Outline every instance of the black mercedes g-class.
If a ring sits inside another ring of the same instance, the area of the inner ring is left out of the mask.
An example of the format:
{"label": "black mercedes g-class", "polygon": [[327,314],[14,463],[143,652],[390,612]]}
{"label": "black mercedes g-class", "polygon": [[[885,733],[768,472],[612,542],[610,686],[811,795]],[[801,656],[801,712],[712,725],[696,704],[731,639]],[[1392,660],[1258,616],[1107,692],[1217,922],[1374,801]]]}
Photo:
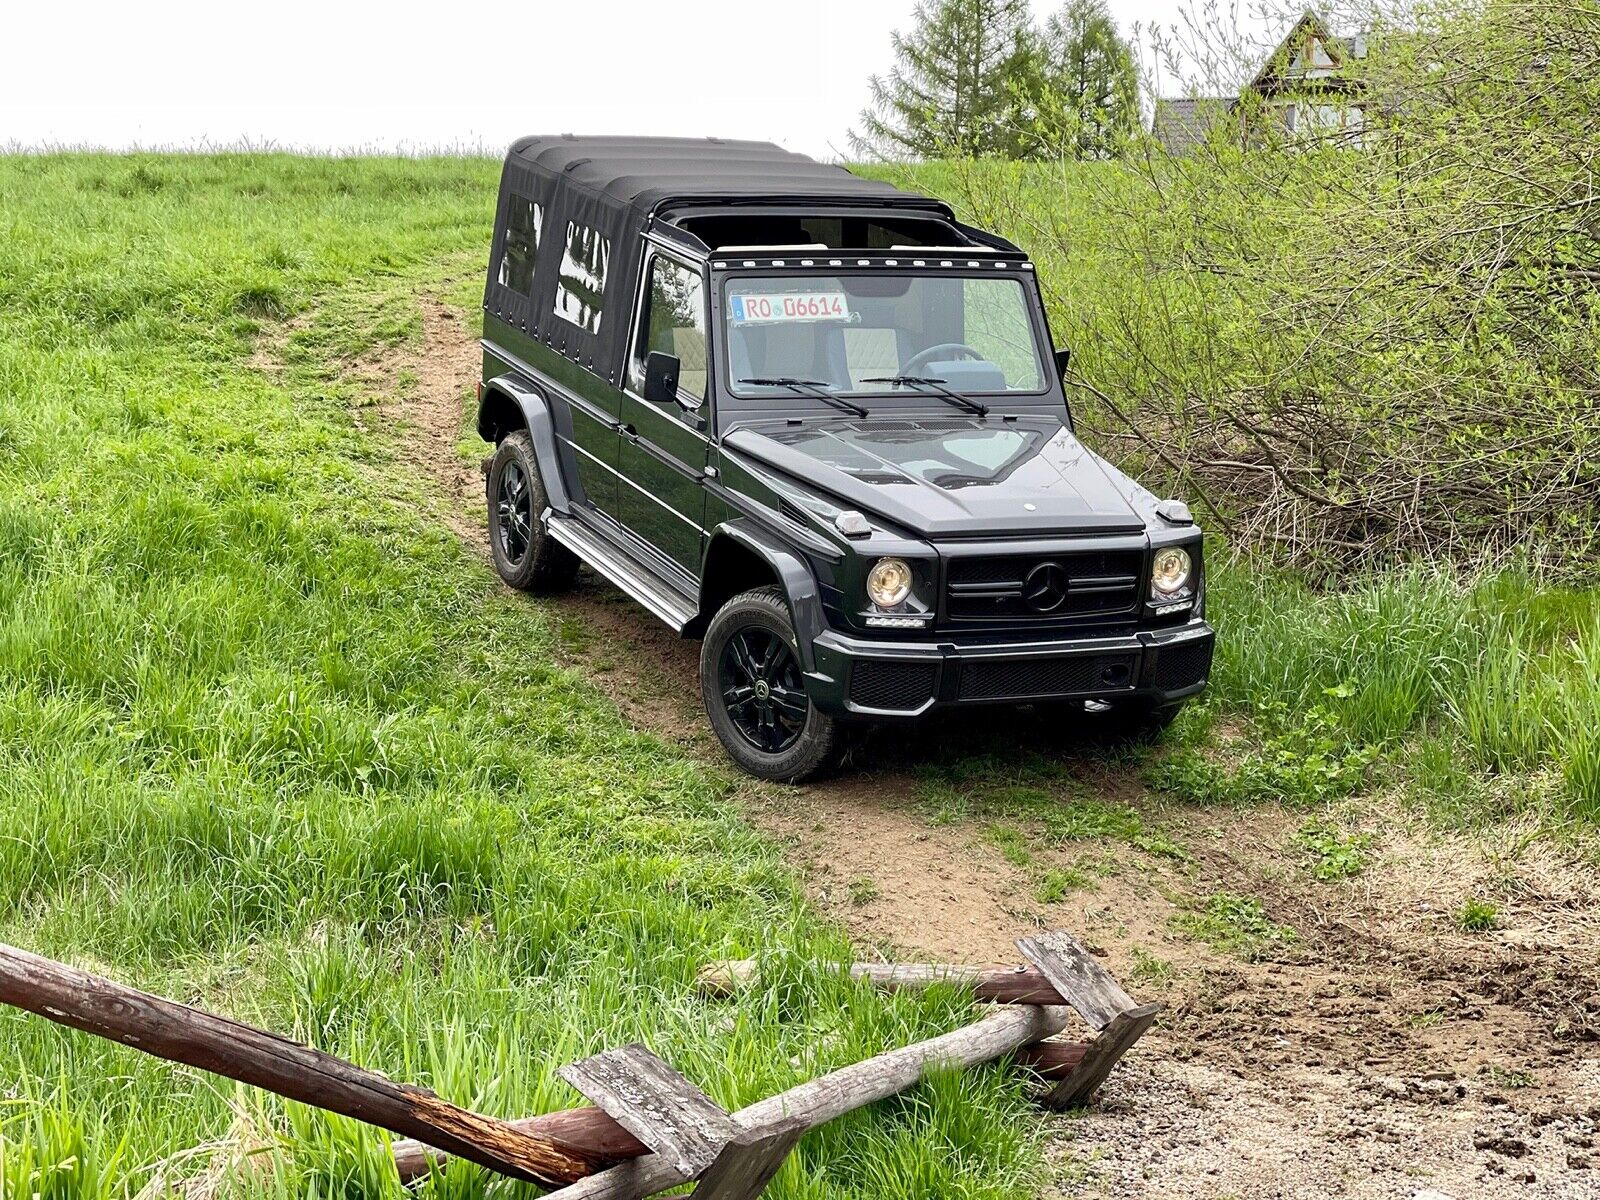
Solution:
{"label": "black mercedes g-class", "polygon": [[735,762],[754,775],[793,782],[829,765],[849,723],[911,718],[948,705],[1048,703],[1138,727],[1158,727],[1207,682],[1215,636],[1203,619],[1202,535],[1183,503],[1158,499],[1076,440],[1033,268],[1014,244],[959,222],[946,205],[759,142],[560,136],[518,140],[505,160],[486,292],[478,432],[497,446],[486,480],[493,563],[510,586],[540,592],[568,586],[581,560],[685,636],[703,638],[699,681],[711,725]]}

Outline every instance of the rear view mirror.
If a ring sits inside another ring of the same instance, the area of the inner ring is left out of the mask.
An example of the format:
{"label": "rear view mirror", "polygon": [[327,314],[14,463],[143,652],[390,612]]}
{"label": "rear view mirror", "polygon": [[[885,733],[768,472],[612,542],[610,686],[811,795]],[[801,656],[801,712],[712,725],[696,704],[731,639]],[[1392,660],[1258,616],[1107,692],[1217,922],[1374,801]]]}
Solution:
{"label": "rear view mirror", "polygon": [[1071,360],[1071,350],[1066,348],[1057,348],[1054,354],[1055,364],[1059,375],[1064,379]]}
{"label": "rear view mirror", "polygon": [[651,351],[646,357],[643,396],[645,400],[658,403],[676,402],[681,364],[678,357],[661,351]]}

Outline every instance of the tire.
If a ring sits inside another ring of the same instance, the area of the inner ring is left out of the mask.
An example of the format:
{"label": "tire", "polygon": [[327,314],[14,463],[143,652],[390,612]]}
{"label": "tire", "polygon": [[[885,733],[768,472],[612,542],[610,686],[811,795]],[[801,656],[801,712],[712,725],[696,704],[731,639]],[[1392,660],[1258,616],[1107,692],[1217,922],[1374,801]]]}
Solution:
{"label": "tire", "polygon": [[[808,779],[834,765],[846,742],[841,723],[817,710],[805,691],[793,625],[784,597],[777,587],[762,587],[734,597],[712,619],[702,644],[700,667],[702,695],[709,722],[730,758],[746,773],[765,780],[794,783]],[[738,697],[748,689],[749,697],[741,702]]]}
{"label": "tire", "polygon": [[549,536],[541,517],[549,505],[528,431],[518,430],[507,435],[498,446],[487,473],[486,486],[489,543],[496,572],[505,583],[519,590],[540,593],[560,592],[572,584],[579,562],[574,554]]}

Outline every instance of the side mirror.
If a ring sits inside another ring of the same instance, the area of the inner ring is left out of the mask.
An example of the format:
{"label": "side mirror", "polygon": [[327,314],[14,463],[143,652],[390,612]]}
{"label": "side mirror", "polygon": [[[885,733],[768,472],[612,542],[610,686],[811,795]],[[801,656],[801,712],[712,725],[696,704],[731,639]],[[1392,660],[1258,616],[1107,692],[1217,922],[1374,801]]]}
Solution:
{"label": "side mirror", "polygon": [[646,356],[643,396],[645,400],[657,403],[676,402],[681,364],[678,357],[661,351],[652,351]]}
{"label": "side mirror", "polygon": [[1059,376],[1064,378],[1069,367],[1072,351],[1066,348],[1057,348],[1054,353],[1054,360]]}

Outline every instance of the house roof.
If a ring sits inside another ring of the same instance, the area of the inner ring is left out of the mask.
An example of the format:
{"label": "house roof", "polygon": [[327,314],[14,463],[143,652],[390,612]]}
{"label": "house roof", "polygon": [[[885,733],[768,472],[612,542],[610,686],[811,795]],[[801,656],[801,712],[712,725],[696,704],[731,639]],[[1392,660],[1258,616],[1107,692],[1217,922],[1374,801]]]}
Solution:
{"label": "house roof", "polygon": [[1305,38],[1314,37],[1320,41],[1335,64],[1341,64],[1347,59],[1360,59],[1366,56],[1366,37],[1360,33],[1347,37],[1335,36],[1321,15],[1313,9],[1307,9],[1267,58],[1245,89],[1258,90],[1298,74],[1293,64],[1295,55]]}
{"label": "house roof", "polygon": [[[1314,10],[1307,8],[1264,61],[1243,91],[1272,94],[1291,88],[1318,85],[1326,89],[1348,90],[1350,85],[1330,79],[1309,79],[1296,63],[1297,54],[1307,38],[1318,38],[1335,66],[1367,56],[1366,36],[1362,33],[1343,38],[1332,34],[1323,18]],[[1151,132],[1170,154],[1184,155],[1206,139],[1219,120],[1237,107],[1238,97],[1161,98],[1156,101]]]}
{"label": "house roof", "polygon": [[1169,154],[1182,155],[1204,142],[1218,122],[1234,109],[1237,103],[1234,97],[1199,97],[1191,98],[1158,99],[1155,106],[1152,133]]}
{"label": "house roof", "polygon": [[680,138],[582,137],[564,135],[524,137],[512,145],[511,157],[645,218],[668,202],[787,199],[852,201],[932,210],[948,218],[950,209],[942,202],[854,175],[843,167],[822,163],[767,142]]}

